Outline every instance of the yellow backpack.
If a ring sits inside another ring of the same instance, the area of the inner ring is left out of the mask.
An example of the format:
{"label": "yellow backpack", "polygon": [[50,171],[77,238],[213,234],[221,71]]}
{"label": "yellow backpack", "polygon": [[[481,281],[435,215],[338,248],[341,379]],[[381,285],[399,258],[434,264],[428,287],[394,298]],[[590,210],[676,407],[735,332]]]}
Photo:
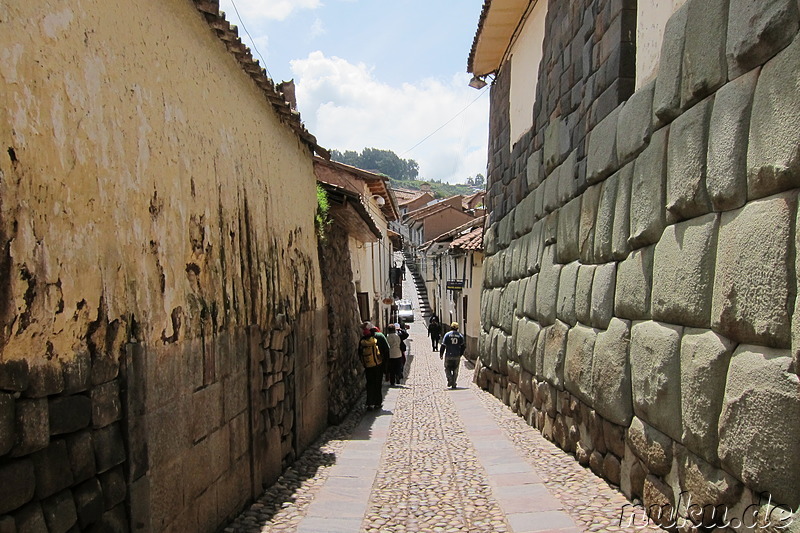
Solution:
{"label": "yellow backpack", "polygon": [[381,364],[382,360],[378,346],[376,336],[367,337],[361,338],[360,343],[359,350],[362,362],[365,368],[371,368]]}

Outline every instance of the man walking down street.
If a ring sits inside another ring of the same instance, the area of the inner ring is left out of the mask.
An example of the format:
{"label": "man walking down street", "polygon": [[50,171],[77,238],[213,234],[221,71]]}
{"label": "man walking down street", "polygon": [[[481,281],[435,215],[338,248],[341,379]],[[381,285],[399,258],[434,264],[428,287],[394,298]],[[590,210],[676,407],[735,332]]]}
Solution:
{"label": "man walking down street", "polygon": [[447,380],[447,384],[450,388],[455,389],[459,366],[461,357],[465,350],[465,340],[462,334],[458,330],[459,326],[457,322],[451,323],[451,329],[442,339],[440,349],[440,359],[444,358],[444,367]]}
{"label": "man walking down street", "polygon": [[428,328],[428,335],[431,339],[433,351],[438,351],[438,347],[441,334],[441,325],[436,316],[435,315],[430,318],[430,322]]}

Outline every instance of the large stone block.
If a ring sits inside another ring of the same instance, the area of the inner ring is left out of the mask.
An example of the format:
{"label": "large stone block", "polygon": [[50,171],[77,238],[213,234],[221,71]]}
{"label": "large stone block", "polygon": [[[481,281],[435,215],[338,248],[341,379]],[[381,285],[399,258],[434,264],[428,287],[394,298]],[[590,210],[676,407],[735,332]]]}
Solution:
{"label": "large stone block", "polygon": [[95,462],[98,472],[104,472],[115,466],[122,464],[125,460],[125,450],[121,432],[117,424],[113,424],[103,428],[93,431],[92,436],[95,454]]}
{"label": "large stone block", "polygon": [[48,402],[46,398],[18,400],[15,405],[15,444],[11,451],[11,456],[16,457],[26,455],[46,447],[49,442],[49,417]]}
{"label": "large stone block", "polygon": [[660,56],[658,73],[654,90],[653,106],[654,122],[657,125],[665,124],[679,115],[681,110],[681,91],[683,56],[685,43],[685,31],[687,23],[688,4],[685,4],[671,16],[665,27]]}
{"label": "large stone block", "polygon": [[595,409],[604,419],[621,426],[628,426],[633,416],[630,363],[629,364],[630,325],[628,321],[612,318],[607,330],[599,333],[594,346],[594,358],[592,364],[592,386],[591,403]]}
{"label": "large stone block", "polygon": [[538,321],[544,325],[552,324],[555,320],[557,307],[559,278],[562,267],[562,265],[555,263],[555,246],[548,246],[545,250],[543,258],[543,265],[538,277],[536,292],[536,308]]}
{"label": "large stone block", "polygon": [[46,498],[72,485],[74,481],[66,441],[62,439],[52,441],[48,447],[31,455],[34,464],[36,479],[36,496],[40,499]]}
{"label": "large stone block", "polygon": [[122,411],[120,396],[119,384],[118,380],[113,380],[97,386],[92,389],[91,394],[92,424],[95,428],[103,427],[121,419]]}
{"label": "large stone block", "polygon": [[632,247],[636,248],[655,243],[660,238],[666,223],[665,209],[666,195],[666,153],[669,128],[662,128],[654,133],[649,144],[636,161],[632,179],[630,205],[630,236],[628,242]]}
{"label": "large stone block", "polygon": [[666,208],[676,220],[693,218],[709,212],[711,207],[705,186],[705,179],[707,164],[707,152],[709,127],[713,98],[709,98],[699,103],[674,120],[670,128],[667,162]]}
{"label": "large stone block", "polygon": [[88,430],[66,436],[67,447],[70,461],[71,470],[76,484],[95,476],[96,472],[94,454],[91,437],[91,433]]}
{"label": "large stone block", "polygon": [[77,486],[73,491],[78,522],[82,529],[87,529],[89,525],[93,524],[99,520],[105,510],[101,488],[98,478],[93,478]]}
{"label": "large stone block", "polygon": [[570,131],[565,118],[561,117],[556,117],[551,119],[545,131],[544,137],[543,154],[545,170],[548,174],[567,157],[571,150],[571,144]]}
{"label": "large stone block", "polygon": [[513,340],[516,342],[516,347],[517,357],[523,369],[531,374],[535,375],[537,371],[536,362],[536,343],[540,333],[541,328],[537,322],[526,319],[521,319],[518,327],[517,334]]}
{"label": "large stone block", "polygon": [[755,90],[750,127],[750,142],[748,148],[748,200],[759,198],[800,186],[800,84],[800,71],[797,67],[800,62],[800,39],[795,39],[792,44],[764,65]]}
{"label": "large stone block", "polygon": [[576,282],[575,297],[575,308],[577,320],[585,324],[591,324],[591,301],[593,280],[596,267],[595,265],[580,265],[578,275]]}
{"label": "large stone block", "polygon": [[623,105],[620,105],[610,113],[593,128],[589,135],[587,155],[587,180],[589,184],[598,183],[618,169],[617,146],[617,137],[618,121]]}
{"label": "large stone block", "polygon": [[713,213],[667,227],[655,248],[653,269],[652,314],[653,319],[683,325],[697,327],[709,327],[713,287],[718,226],[719,216]]}
{"label": "large stone block", "polygon": [[542,157],[542,150],[540,149],[532,153],[528,158],[526,168],[526,179],[529,191],[532,191],[539,186],[543,178]]}
{"label": "large stone block", "polygon": [[681,490],[685,492],[685,504],[690,518],[694,523],[703,525],[709,528],[713,526],[720,526],[725,517],[720,515],[723,509],[731,509],[737,504],[742,493],[743,487],[742,483],[727,473],[708,463],[698,456],[688,451],[681,451],[678,463],[678,476]]}
{"label": "large stone block", "polygon": [[661,476],[667,475],[671,469],[673,456],[673,442],[671,438],[637,417],[634,417],[627,433],[627,444],[637,457],[641,459],[651,473]]}
{"label": "large stone block", "polygon": [[515,316],[518,318],[524,317],[525,295],[530,278],[525,277],[525,278],[516,281],[517,285],[515,308]]}
{"label": "large stone block", "polygon": [[539,337],[540,341],[544,340],[544,344],[542,354],[542,364],[538,366],[542,376],[548,383],[559,389],[563,388],[564,378],[564,362],[567,338],[569,326],[561,321],[556,321],[553,325],[549,326],[543,330]]}
{"label": "large stone block", "polygon": [[539,274],[535,274],[530,277],[525,289],[524,300],[523,315],[531,319],[535,319],[537,317],[536,308],[536,301],[538,278]]}
{"label": "large stone block", "polygon": [[27,458],[22,460],[13,461],[0,465],[0,513],[4,514],[14,510],[29,502],[33,498],[35,489],[35,478],[33,462]]}
{"label": "large stone block", "polygon": [[27,360],[9,360],[0,362],[0,389],[15,392],[22,392],[26,390],[29,384],[29,368]]}
{"label": "large stone block", "polygon": [[563,205],[570,200],[576,197],[578,190],[578,182],[577,177],[578,171],[577,150],[573,150],[558,169],[558,201],[559,205]]}
{"label": "large stone block", "polygon": [[618,317],[634,320],[645,320],[651,318],[651,291],[652,287],[654,254],[655,244],[633,251],[628,258],[618,264],[617,271],[616,289],[614,305],[614,314]]}
{"label": "large stone block", "polygon": [[576,261],[563,266],[559,280],[557,318],[570,325],[574,326],[577,320],[575,308],[576,284],[580,263]]}
{"label": "large stone block", "polygon": [[602,189],[601,184],[597,184],[590,187],[581,195],[581,207],[579,227],[579,250],[581,263],[589,264],[597,262],[594,255],[595,227]]}
{"label": "large stone block", "polygon": [[745,204],[747,197],[747,150],[752,102],[759,70],[755,70],[725,85],[716,93],[710,122],[707,161],[706,186],[709,198],[715,210],[720,211],[735,209]]}
{"label": "large stone block", "polygon": [[558,188],[560,177],[560,170],[556,169],[548,175],[540,187],[543,188],[543,207],[545,212],[548,213],[555,211],[560,206]]}
{"label": "large stone block", "polygon": [[630,361],[633,405],[636,416],[647,422],[676,441],[680,441],[682,434],[681,410],[680,357],[680,344],[683,327],[651,321],[633,323],[631,331]]}
{"label": "large stone block", "polygon": [[800,504],[800,492],[796,481],[800,478],[800,456],[797,452],[797,444],[800,440],[800,425],[793,422],[800,419],[800,380],[792,367],[792,359],[788,351],[770,349],[748,345],[740,345],[731,358],[721,416],[719,422],[719,454],[723,468],[741,480],[755,492],[766,491],[777,501],[796,509]]}
{"label": "large stone block", "polygon": [[711,331],[686,328],[681,343],[681,411],[683,423],[683,435],[681,440],[686,447],[712,464],[718,464],[717,448],[718,442],[717,428],[722,405],[729,363],[735,344],[729,340]]}
{"label": "large stone block", "polygon": [[642,151],[649,142],[652,131],[653,98],[656,80],[652,80],[633,94],[621,109],[618,118],[617,137],[616,141],[617,149],[617,159],[620,164],[626,164]]}
{"label": "large stone block", "polygon": [[711,317],[712,329],[738,342],[751,343],[787,349],[790,345],[790,310],[793,305],[794,284],[790,275],[794,267],[791,255],[793,226],[797,203],[796,193],[792,192],[752,202],[739,210],[723,213],[720,225]]}
{"label": "large stone block", "polygon": [[727,39],[727,20],[729,0],[688,0],[685,44],[682,69],[682,107],[685,109],[714,92],[727,81],[726,43]]}
{"label": "large stone block", "polygon": [[592,369],[594,347],[599,331],[579,324],[568,331],[564,363],[564,385],[567,390],[585,403],[591,405],[593,400]]}
{"label": "large stone block", "polygon": [[617,187],[619,179],[619,173],[616,173],[605,180],[600,186],[601,188],[600,195],[594,227],[593,251],[592,256],[595,262],[604,263],[613,260],[613,237],[615,206],[617,198]]}
{"label": "large stone block", "polygon": [[580,256],[580,240],[581,206],[581,198],[575,198],[562,207],[559,211],[558,222],[557,251],[557,262],[564,264],[577,260]]}
{"label": "large stone block", "polygon": [[495,254],[498,250],[497,232],[498,224],[494,223],[484,230],[484,240],[483,242],[485,251],[487,256],[491,256]]}
{"label": "large stone block", "polygon": [[42,511],[49,533],[65,533],[70,530],[78,521],[77,513],[72,495],[70,491],[66,490],[41,502]]}
{"label": "large stone block", "polygon": [[520,202],[515,209],[516,209],[516,214],[514,219],[515,231],[515,236],[520,237],[528,233],[531,229],[534,219],[534,197],[532,193],[528,193]]}
{"label": "large stone block", "polygon": [[622,260],[627,256],[631,249],[629,242],[630,231],[631,195],[631,190],[635,163],[631,162],[616,174],[618,180],[614,210],[612,237],[612,258],[615,260]]}
{"label": "large stone block", "polygon": [[614,307],[614,299],[616,283],[616,263],[612,262],[597,266],[594,275],[592,286],[592,294],[590,318],[590,324],[596,328],[606,329],[613,315]]}
{"label": "large stone block", "polygon": [[727,56],[730,80],[762,64],[791,43],[800,26],[800,18],[798,14],[798,7],[795,0],[763,0],[756,2],[745,0],[730,0],[730,8],[728,22]]}
{"label": "large stone block", "polygon": [[510,283],[500,294],[500,309],[498,326],[505,331],[510,333],[511,332],[515,311],[514,307],[516,300],[518,285],[517,283]]}
{"label": "large stone block", "polygon": [[4,455],[10,451],[13,446],[15,438],[15,402],[12,394],[6,393],[0,393],[0,456]]}

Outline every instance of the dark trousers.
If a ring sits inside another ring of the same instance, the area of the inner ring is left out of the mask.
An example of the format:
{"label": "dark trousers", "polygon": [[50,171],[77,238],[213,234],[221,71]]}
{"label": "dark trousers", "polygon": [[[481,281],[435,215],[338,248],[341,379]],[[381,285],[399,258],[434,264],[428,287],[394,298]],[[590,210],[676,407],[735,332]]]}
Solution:
{"label": "dark trousers", "polygon": [[432,348],[434,351],[438,351],[438,348],[440,337],[439,335],[431,335]]}
{"label": "dark trousers", "polygon": [[383,376],[383,365],[379,365],[377,366],[365,369],[366,383],[366,405],[371,406],[380,406],[382,403],[382,399],[381,388]]}
{"label": "dark trousers", "polygon": [[388,369],[390,385],[395,386],[393,385],[399,384],[403,377],[402,373],[403,371],[403,361],[402,357],[398,358],[390,358],[389,361],[389,371]]}
{"label": "dark trousers", "polygon": [[448,386],[455,387],[459,369],[460,359],[451,358],[445,358],[444,364],[445,372],[446,377]]}

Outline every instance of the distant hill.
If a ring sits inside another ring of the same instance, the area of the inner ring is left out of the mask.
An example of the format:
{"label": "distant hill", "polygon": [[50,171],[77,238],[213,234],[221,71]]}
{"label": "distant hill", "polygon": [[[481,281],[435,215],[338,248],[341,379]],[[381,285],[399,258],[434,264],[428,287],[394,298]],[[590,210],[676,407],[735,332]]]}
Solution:
{"label": "distant hill", "polygon": [[438,198],[442,198],[461,194],[466,196],[483,190],[484,177],[479,174],[475,178],[469,177],[466,184],[454,184],[444,183],[439,180],[433,181],[428,181],[418,176],[418,163],[412,159],[402,159],[390,150],[371,148],[366,148],[360,152],[331,150],[331,158],[336,161],[390,177],[390,184],[396,188],[403,188],[421,191],[424,185],[428,185],[433,195]]}
{"label": "distant hill", "polygon": [[467,196],[483,190],[482,188],[477,188],[473,186],[464,184],[451,184],[438,181],[410,180],[397,180],[390,177],[390,183],[392,187],[416,190],[421,190],[425,185],[429,186],[432,194],[438,198],[443,198],[458,195]]}

